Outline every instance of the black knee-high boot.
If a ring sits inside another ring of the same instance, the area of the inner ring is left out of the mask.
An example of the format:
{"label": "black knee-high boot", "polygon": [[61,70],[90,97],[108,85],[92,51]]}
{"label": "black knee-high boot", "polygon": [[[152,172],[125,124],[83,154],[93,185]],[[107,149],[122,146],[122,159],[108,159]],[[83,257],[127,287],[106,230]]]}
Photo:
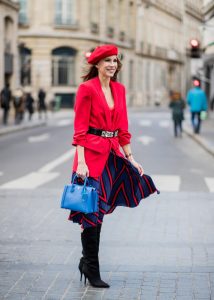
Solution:
{"label": "black knee-high boot", "polygon": [[82,270],[80,267],[80,271],[85,277],[85,282],[87,277],[89,281],[92,286],[97,287],[104,288],[108,288],[109,286],[108,284],[101,280],[99,268],[98,249],[98,232],[97,227],[95,227],[85,228],[81,235],[81,239],[83,248],[83,253],[84,257],[82,260]]}
{"label": "black knee-high boot", "polygon": [[[100,236],[102,224],[98,224],[97,227],[97,242],[98,250],[98,254],[99,256],[99,252]],[[81,277],[80,280],[82,280],[82,270],[84,259],[84,252],[82,248],[82,252],[83,256],[80,258],[79,267],[78,265],[79,269],[80,273],[81,273]],[[82,233],[81,235],[81,241],[83,245],[82,238]]]}

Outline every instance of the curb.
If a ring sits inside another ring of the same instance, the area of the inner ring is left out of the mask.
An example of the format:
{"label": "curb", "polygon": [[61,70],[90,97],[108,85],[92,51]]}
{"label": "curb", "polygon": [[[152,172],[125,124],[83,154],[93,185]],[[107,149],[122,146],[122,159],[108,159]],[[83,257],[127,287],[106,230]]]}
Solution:
{"label": "curb", "polygon": [[204,149],[210,154],[213,156],[214,156],[214,148],[213,146],[209,144],[209,142],[202,137],[193,133],[192,132],[189,128],[185,127],[184,126],[183,131],[196,142]]}
{"label": "curb", "polygon": [[38,121],[40,122],[36,122],[28,124],[13,125],[0,129],[0,136],[7,134],[13,133],[19,131],[28,129],[36,127],[45,126],[47,125],[47,122],[45,121]]}

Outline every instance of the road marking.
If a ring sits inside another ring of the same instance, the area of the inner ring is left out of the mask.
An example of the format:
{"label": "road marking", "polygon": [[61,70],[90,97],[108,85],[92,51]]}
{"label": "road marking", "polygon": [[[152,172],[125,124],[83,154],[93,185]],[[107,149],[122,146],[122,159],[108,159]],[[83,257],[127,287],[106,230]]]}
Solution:
{"label": "road marking", "polygon": [[151,120],[141,120],[139,123],[140,126],[149,127],[153,124],[152,123]]}
{"label": "road marking", "polygon": [[214,177],[205,177],[205,181],[207,185],[210,192],[214,192]]}
{"label": "road marking", "polygon": [[155,185],[156,186],[158,190],[162,191],[173,192],[178,192],[180,188],[180,185],[181,181],[180,176],[172,175],[153,175],[151,176],[154,181]]}
{"label": "road marking", "polygon": [[150,136],[144,136],[146,135],[139,137],[138,136],[136,140],[140,142],[144,145],[148,145],[156,140],[154,138]]}
{"label": "road marking", "polygon": [[42,172],[46,173],[51,171],[59,165],[67,161],[72,158],[72,157],[74,154],[76,150],[77,149],[74,149],[70,150],[65,153],[61,156],[54,160],[50,162],[38,170],[38,172]]}
{"label": "road marking", "polygon": [[31,136],[28,138],[28,142],[32,143],[37,142],[41,142],[49,139],[50,137],[51,136],[47,133],[37,136]]}
{"label": "road marking", "polygon": [[4,184],[0,186],[0,189],[34,189],[54,179],[59,176],[59,173],[45,173],[33,172],[29,174],[27,174],[27,175],[11,181]]}
{"label": "road marking", "polygon": [[48,182],[53,180],[59,176],[59,172],[49,172],[51,171],[58,166],[63,163],[71,159],[74,154],[76,149],[73,149],[68,151],[61,156],[45,165],[36,172],[32,172],[28,174],[17,179],[13,180],[1,185],[0,189],[34,189]]}
{"label": "road marking", "polygon": [[162,120],[164,121],[160,121],[159,124],[160,127],[166,128],[170,126],[170,121],[168,120]]}
{"label": "road marking", "polygon": [[61,127],[65,126],[72,125],[72,122],[74,122],[70,119],[65,119],[63,120],[59,120],[61,121],[57,122],[56,126]]}

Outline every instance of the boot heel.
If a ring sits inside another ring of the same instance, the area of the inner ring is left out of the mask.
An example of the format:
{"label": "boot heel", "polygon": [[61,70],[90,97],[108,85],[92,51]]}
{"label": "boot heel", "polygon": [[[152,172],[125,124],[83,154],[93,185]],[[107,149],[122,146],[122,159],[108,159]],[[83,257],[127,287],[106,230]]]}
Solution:
{"label": "boot heel", "polygon": [[82,281],[82,276],[83,274],[80,270],[80,281]]}
{"label": "boot heel", "polygon": [[84,282],[86,286],[86,280],[87,278],[85,274],[84,275]]}

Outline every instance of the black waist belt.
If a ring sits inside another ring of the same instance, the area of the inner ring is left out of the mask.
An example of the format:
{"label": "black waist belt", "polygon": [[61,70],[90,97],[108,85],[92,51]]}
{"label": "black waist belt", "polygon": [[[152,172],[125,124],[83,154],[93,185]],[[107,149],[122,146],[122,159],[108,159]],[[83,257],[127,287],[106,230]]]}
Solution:
{"label": "black waist belt", "polygon": [[118,135],[118,130],[114,131],[106,131],[101,129],[97,129],[95,128],[89,127],[89,129],[87,133],[93,134],[96,135],[103,137],[110,138],[119,136]]}

